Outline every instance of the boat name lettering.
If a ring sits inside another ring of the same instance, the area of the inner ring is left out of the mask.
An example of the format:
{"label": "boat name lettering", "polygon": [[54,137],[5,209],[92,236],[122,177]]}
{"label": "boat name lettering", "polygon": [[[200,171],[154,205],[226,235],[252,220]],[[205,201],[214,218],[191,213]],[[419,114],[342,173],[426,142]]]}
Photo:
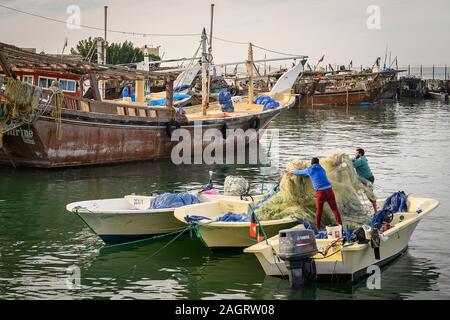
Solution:
{"label": "boat name lettering", "polygon": [[20,136],[26,138],[32,139],[34,134],[32,130],[18,129],[14,129],[6,133],[6,135],[13,136]]}

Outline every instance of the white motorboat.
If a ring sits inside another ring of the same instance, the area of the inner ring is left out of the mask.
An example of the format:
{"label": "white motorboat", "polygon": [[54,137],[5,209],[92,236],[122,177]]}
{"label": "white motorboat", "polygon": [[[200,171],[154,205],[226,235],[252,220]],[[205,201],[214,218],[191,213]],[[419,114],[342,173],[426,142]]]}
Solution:
{"label": "white motorboat", "polygon": [[[85,224],[107,244],[120,243],[150,238],[155,236],[181,232],[187,225],[174,217],[174,208],[156,209],[149,209],[155,196],[128,195],[122,198],[93,200],[76,202],[68,204],[65,208],[70,212],[75,213]],[[216,201],[219,199],[240,199],[232,196],[201,194],[196,195],[200,202],[205,202]]]}
{"label": "white motorboat", "polygon": [[[439,202],[433,199],[412,196],[408,196],[407,206],[408,212],[399,212],[395,214],[393,220],[390,224],[391,228],[382,233],[384,240],[380,244],[380,259],[376,259],[370,243],[362,244],[354,243],[348,244],[344,244],[337,242],[333,246],[334,239],[316,239],[317,249],[323,253],[328,248],[326,255],[318,253],[313,256],[313,260],[315,264],[317,276],[338,279],[354,281],[367,275],[367,268],[373,265],[383,266],[403,254],[407,249],[409,241],[416,227],[421,220],[438,206]],[[266,242],[261,242],[245,249],[244,253],[254,253],[266,274],[272,276],[288,276],[288,270],[285,263],[279,258],[279,238],[277,234]],[[385,201],[379,201],[380,208]]]}
{"label": "white motorboat", "polygon": [[[201,239],[207,247],[213,250],[232,248],[244,248],[256,243],[256,239],[251,237],[249,232],[251,221],[240,222],[224,221],[217,221],[218,218],[228,214],[250,214],[249,205],[250,201],[222,198],[215,201],[186,206],[175,209],[174,216],[181,223],[190,224],[186,216],[196,216],[205,219],[198,219],[196,223],[200,231]],[[293,217],[287,217],[279,220],[259,221],[268,238],[277,234],[279,230],[292,227],[298,223],[297,218]],[[253,197],[255,204],[263,199],[263,196]]]}

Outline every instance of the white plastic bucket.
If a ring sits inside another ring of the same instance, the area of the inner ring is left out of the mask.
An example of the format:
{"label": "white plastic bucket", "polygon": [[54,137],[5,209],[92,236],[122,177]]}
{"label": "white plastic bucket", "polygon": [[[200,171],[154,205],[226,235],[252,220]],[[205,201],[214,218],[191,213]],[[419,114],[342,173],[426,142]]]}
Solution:
{"label": "white plastic bucket", "polygon": [[327,236],[328,239],[337,239],[342,237],[342,226],[338,225],[339,226],[326,226]]}

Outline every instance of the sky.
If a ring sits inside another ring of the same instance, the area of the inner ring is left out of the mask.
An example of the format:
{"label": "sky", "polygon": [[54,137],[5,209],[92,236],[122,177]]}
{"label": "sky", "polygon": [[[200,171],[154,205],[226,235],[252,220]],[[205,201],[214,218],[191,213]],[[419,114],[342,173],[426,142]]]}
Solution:
{"label": "sky", "polygon": [[[209,33],[210,4],[215,3],[214,25],[213,32],[216,37],[244,43],[251,42],[259,46],[280,52],[309,56],[312,66],[325,54],[324,64],[347,64],[353,60],[353,66],[371,66],[378,56],[384,58],[387,45],[392,57],[398,56],[399,65],[450,65],[449,17],[450,1],[446,0],[423,1],[419,0],[210,0],[91,0],[87,1],[75,0],[0,0],[0,4],[35,14],[65,21],[71,16],[66,11],[70,5],[80,6],[81,25],[103,28],[103,6],[108,5],[108,28],[121,31],[171,34],[200,33],[204,26]],[[92,36],[103,36],[103,31],[86,29],[70,30],[65,24],[39,19],[0,7],[0,41],[22,47],[32,47],[47,53],[60,53],[67,36],[69,48],[74,47],[79,40]],[[192,57],[199,44],[200,36],[175,37],[137,36],[113,33],[108,33],[108,42],[132,41],[136,46],[151,45],[160,47],[165,59]],[[242,61],[246,59],[248,46],[244,44],[233,44],[213,39],[213,55],[216,63]],[[255,49],[255,59],[277,57],[281,55]]]}

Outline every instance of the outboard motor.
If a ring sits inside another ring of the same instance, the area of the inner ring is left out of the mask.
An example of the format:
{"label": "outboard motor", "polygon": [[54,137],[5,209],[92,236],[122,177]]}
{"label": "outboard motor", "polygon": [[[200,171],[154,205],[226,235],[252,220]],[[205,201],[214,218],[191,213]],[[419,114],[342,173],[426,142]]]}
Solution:
{"label": "outboard motor", "polygon": [[313,230],[309,230],[302,228],[293,228],[279,231],[279,257],[284,261],[289,272],[289,280],[291,288],[298,289],[308,280],[314,279],[316,275],[316,269],[314,261],[312,258],[317,252],[317,247],[315,235]]}

